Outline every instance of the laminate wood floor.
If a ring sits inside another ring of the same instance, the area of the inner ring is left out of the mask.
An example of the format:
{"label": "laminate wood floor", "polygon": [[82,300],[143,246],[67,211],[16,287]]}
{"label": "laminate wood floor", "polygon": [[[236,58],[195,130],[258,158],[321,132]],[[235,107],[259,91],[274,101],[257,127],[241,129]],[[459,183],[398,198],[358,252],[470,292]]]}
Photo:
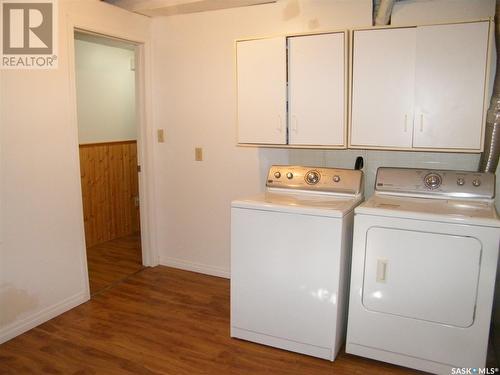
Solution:
{"label": "laminate wood floor", "polygon": [[91,247],[87,248],[87,259],[89,274],[89,278],[91,295],[94,295],[144,268],[142,264],[142,256],[140,240],[140,233],[116,239]]}
{"label": "laminate wood floor", "polygon": [[229,338],[229,280],[160,266],[153,268],[148,268],[99,293],[88,302],[0,346],[0,375],[41,374],[170,374],[174,375],[195,374],[263,374],[326,375],[339,374],[360,375],[415,374],[419,372],[342,353],[335,362],[331,362],[235,339]]}

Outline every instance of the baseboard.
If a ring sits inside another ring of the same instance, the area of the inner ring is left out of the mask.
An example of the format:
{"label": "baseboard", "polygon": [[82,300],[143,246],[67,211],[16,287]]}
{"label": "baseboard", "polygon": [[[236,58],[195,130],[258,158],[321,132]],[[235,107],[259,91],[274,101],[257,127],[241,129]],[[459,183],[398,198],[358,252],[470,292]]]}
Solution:
{"label": "baseboard", "polygon": [[89,295],[85,292],[81,292],[64,300],[54,305],[48,307],[18,322],[15,322],[1,329],[0,330],[0,344],[1,344],[35,327],[69,310],[89,300]]}
{"label": "baseboard", "polygon": [[225,269],[208,265],[197,263],[187,261],[175,258],[167,257],[160,257],[160,264],[162,265],[180,269],[194,272],[230,279],[230,271]]}

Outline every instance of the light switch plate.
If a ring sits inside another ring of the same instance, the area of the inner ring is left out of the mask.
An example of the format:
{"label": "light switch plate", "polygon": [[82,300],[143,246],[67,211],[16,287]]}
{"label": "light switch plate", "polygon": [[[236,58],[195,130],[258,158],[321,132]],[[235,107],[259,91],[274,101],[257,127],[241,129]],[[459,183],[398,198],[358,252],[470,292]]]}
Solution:
{"label": "light switch plate", "polygon": [[203,149],[200,147],[196,147],[195,150],[195,161],[202,161],[203,159]]}

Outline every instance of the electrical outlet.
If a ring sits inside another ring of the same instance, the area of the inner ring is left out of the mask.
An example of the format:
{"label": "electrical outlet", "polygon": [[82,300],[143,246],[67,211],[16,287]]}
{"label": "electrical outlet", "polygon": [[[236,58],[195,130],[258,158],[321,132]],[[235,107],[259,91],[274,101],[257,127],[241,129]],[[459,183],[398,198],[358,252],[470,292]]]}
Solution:
{"label": "electrical outlet", "polygon": [[200,147],[196,147],[195,150],[195,161],[202,161],[203,159],[203,149]]}
{"label": "electrical outlet", "polygon": [[158,129],[157,131],[157,135],[158,143],[164,143],[165,141],[164,129]]}

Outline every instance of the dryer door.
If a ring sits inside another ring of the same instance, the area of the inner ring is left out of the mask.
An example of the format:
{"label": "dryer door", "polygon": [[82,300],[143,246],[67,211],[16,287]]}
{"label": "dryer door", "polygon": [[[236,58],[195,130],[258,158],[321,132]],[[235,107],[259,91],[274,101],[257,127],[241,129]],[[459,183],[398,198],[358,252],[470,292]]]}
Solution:
{"label": "dryer door", "polygon": [[371,227],[367,233],[362,303],[367,310],[459,327],[468,327],[473,324],[478,285],[481,251],[481,244],[477,238],[380,227]]}

